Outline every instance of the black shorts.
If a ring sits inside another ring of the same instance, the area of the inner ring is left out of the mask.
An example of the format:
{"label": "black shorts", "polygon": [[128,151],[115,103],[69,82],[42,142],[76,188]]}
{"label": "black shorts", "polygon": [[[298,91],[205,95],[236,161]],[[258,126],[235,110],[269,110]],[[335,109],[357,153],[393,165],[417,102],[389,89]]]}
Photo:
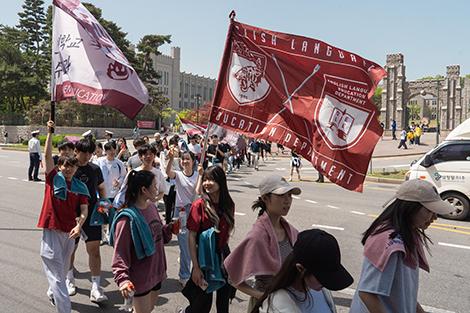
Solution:
{"label": "black shorts", "polygon": [[160,282],[151,289],[145,292],[139,294],[135,294],[134,297],[142,297],[147,295],[148,294],[152,291],[159,291],[161,288],[161,282]]}
{"label": "black shorts", "polygon": [[102,229],[101,225],[95,226],[90,226],[90,213],[82,227],[82,229],[87,237],[88,238],[84,241],[86,242],[97,241],[101,241],[102,237]]}

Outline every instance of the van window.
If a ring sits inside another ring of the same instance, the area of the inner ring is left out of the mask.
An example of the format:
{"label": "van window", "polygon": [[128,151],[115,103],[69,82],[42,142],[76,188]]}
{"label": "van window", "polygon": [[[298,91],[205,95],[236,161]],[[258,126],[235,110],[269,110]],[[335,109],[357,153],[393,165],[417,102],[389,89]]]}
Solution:
{"label": "van window", "polygon": [[470,161],[470,144],[454,144],[452,145],[448,145],[443,147],[437,151],[432,155],[433,163],[436,164],[443,162],[452,161]]}

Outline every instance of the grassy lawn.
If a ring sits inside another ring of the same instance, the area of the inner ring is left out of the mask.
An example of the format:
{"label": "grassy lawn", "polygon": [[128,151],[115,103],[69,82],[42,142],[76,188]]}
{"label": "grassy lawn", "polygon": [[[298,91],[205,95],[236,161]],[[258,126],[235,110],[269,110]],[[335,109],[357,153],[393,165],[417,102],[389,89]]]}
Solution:
{"label": "grassy lawn", "polygon": [[408,170],[401,170],[399,171],[388,172],[378,171],[373,172],[370,174],[368,174],[369,176],[383,178],[397,179],[404,180],[405,176],[405,175]]}

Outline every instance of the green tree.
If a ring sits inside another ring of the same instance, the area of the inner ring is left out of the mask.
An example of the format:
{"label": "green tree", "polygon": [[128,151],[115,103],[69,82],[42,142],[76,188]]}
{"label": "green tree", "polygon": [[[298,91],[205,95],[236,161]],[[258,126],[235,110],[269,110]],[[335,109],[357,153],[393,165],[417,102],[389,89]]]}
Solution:
{"label": "green tree", "polygon": [[17,27],[25,36],[19,48],[25,53],[25,59],[28,64],[28,71],[27,75],[30,87],[31,95],[27,104],[27,109],[32,104],[37,104],[39,100],[47,96],[47,91],[46,89],[49,78],[50,71],[48,67],[48,63],[46,51],[48,47],[48,35],[46,29],[46,14],[44,10],[44,0],[25,0],[22,6],[22,11],[18,13],[19,19],[19,23]]}
{"label": "green tree", "polygon": [[375,91],[373,96],[372,97],[372,101],[376,106],[378,110],[380,110],[382,101],[382,96],[383,88],[381,87],[377,87]]}

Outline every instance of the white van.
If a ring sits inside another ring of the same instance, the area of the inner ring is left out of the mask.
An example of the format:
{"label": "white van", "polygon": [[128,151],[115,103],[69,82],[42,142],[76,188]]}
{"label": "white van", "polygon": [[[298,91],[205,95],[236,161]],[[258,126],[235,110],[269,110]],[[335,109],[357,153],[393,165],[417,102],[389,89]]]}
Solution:
{"label": "white van", "polygon": [[456,211],[443,217],[458,220],[463,220],[470,216],[470,119],[468,119],[453,130],[442,143],[411,164],[410,169],[406,174],[405,179],[424,179],[434,184],[438,190],[442,198],[450,202],[456,207]]}

